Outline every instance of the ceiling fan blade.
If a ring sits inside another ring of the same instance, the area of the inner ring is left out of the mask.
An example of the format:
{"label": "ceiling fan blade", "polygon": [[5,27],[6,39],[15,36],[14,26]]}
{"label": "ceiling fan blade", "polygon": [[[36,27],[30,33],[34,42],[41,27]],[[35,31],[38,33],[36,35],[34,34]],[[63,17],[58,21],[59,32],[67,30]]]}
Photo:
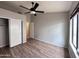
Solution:
{"label": "ceiling fan blade", "polygon": [[32,3],[32,8],[34,6],[34,2],[30,2]]}
{"label": "ceiling fan blade", "polygon": [[33,15],[36,16],[36,14]]}
{"label": "ceiling fan blade", "polygon": [[34,8],[34,11],[39,5],[37,2],[33,8]]}
{"label": "ceiling fan blade", "polygon": [[18,12],[16,13],[23,14],[22,12]]}
{"label": "ceiling fan blade", "polygon": [[25,7],[21,5],[19,6],[25,9],[30,10],[30,9]]}
{"label": "ceiling fan blade", "polygon": [[26,12],[23,14],[27,14],[31,12]]}
{"label": "ceiling fan blade", "polygon": [[34,11],[40,13],[44,13],[44,11]]}

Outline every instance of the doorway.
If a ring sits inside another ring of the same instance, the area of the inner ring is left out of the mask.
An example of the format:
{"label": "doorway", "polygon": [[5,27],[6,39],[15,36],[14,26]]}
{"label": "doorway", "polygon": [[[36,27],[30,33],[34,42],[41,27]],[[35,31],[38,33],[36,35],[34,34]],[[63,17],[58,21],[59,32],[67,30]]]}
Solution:
{"label": "doorway", "polygon": [[0,49],[2,47],[9,46],[9,20],[5,18],[0,18]]}

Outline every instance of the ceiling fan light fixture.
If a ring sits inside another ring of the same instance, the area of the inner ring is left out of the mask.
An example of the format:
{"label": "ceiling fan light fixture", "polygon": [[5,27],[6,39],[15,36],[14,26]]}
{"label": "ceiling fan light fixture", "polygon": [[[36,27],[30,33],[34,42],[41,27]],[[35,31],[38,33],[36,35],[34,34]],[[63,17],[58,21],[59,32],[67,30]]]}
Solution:
{"label": "ceiling fan light fixture", "polygon": [[34,11],[29,12],[32,14],[36,14],[36,12]]}

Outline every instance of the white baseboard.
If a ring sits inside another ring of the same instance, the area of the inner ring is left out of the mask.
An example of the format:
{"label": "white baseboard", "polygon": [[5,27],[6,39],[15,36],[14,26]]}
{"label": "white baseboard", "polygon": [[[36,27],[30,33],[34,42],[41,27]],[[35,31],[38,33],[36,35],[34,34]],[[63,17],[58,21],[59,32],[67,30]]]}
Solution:
{"label": "white baseboard", "polygon": [[50,42],[45,40],[41,40],[37,38],[34,38],[37,40],[50,44],[60,47],[67,48],[69,48],[63,44],[61,44],[57,42]]}
{"label": "white baseboard", "polygon": [[0,48],[4,47],[10,44],[7,43],[3,43],[1,44],[0,42]]}

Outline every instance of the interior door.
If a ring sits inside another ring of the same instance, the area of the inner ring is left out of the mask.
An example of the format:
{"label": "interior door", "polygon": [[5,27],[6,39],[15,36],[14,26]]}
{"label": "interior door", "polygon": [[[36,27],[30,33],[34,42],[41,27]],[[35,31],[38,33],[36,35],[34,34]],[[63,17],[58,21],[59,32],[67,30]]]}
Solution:
{"label": "interior door", "polygon": [[33,38],[34,38],[34,23],[32,23],[34,22],[30,23],[30,37]]}
{"label": "interior door", "polygon": [[12,20],[9,20],[9,39],[10,47],[13,47],[17,45],[21,44],[22,39],[21,41],[22,37],[21,36],[21,20],[14,19],[10,19]]}

